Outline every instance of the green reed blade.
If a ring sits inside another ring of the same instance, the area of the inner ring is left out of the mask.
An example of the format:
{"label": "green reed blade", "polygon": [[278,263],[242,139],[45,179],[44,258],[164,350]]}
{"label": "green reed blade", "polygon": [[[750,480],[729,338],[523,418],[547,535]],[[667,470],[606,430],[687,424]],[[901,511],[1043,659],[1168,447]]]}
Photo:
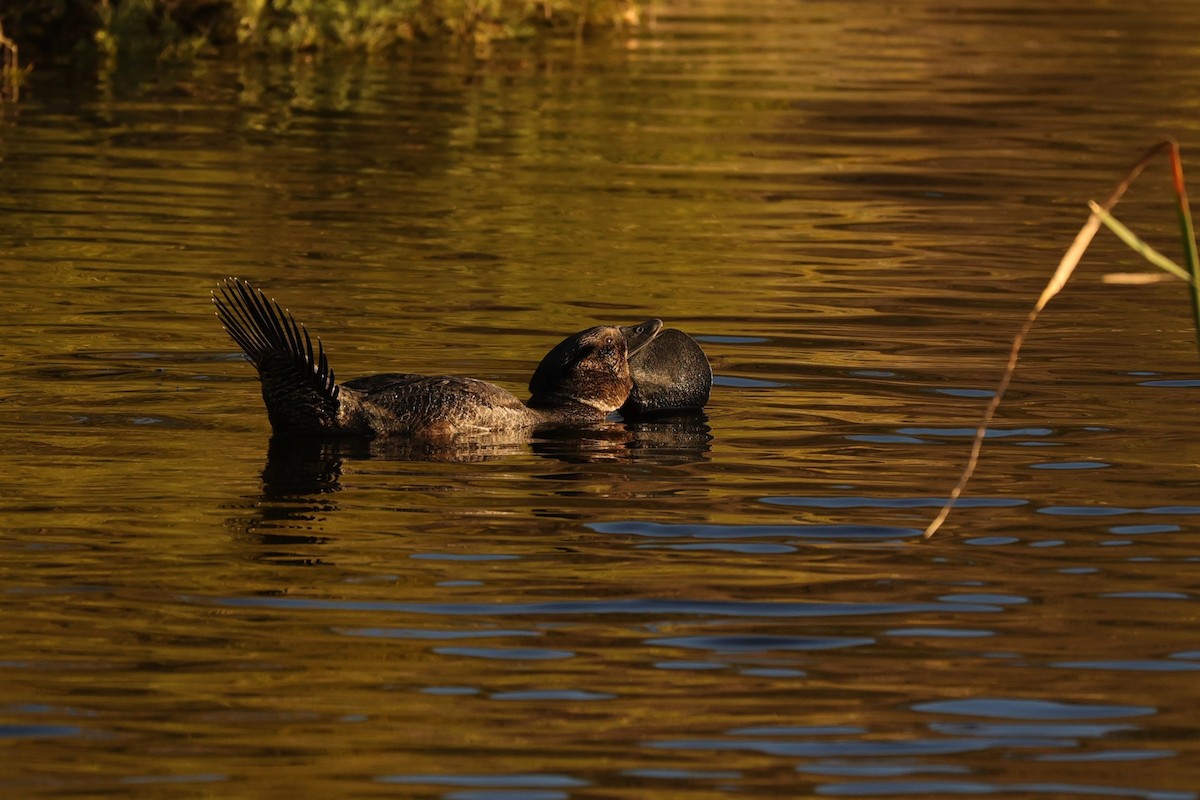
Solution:
{"label": "green reed blade", "polygon": [[1186,188],[1183,176],[1182,162],[1178,143],[1171,139],[1170,143],[1169,155],[1177,201],[1177,214],[1184,253],[1188,271],[1192,279],[1190,297],[1196,328],[1197,343],[1200,348],[1200,259],[1197,255],[1197,248]]}
{"label": "green reed blade", "polygon": [[1143,241],[1135,234],[1094,201],[1089,201],[1089,208],[1101,221],[1108,228],[1129,247],[1152,264],[1189,283],[1193,283],[1194,279],[1189,272]]}

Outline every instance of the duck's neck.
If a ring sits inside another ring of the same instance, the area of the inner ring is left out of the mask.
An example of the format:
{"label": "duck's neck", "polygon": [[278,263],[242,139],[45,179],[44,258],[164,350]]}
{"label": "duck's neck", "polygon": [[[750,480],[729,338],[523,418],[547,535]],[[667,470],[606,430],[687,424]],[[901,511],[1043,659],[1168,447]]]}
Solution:
{"label": "duck's neck", "polygon": [[607,417],[609,412],[601,407],[574,399],[563,399],[539,397],[534,396],[525,404],[545,423],[582,423],[603,421]]}

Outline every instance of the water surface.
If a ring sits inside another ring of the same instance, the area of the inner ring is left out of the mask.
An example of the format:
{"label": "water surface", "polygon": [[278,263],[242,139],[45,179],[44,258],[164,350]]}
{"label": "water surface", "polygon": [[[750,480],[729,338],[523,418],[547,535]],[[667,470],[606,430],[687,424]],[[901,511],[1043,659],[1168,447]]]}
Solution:
{"label": "water surface", "polygon": [[[0,414],[1,792],[18,797],[443,797],[458,800],[768,796],[998,796],[1196,798],[1200,779],[1196,438],[1190,410],[1199,384],[1184,292],[1179,286],[1105,287],[1101,274],[1143,267],[1106,236],[1036,330],[965,502],[932,543],[918,537],[954,481],[1010,337],[1087,211],[1144,149],[1169,132],[1190,148],[1200,137],[1191,84],[1200,67],[1192,5],[1158,2],[1154,13],[1106,4],[746,3],[665,3],[632,38],[514,48],[482,66],[424,47],[400,64],[205,65],[193,75],[95,87],[44,73],[0,117],[0,274],[3,290]],[[272,446],[254,374],[216,323],[207,294],[227,274],[260,283],[321,337],[340,378],[395,370],[473,375],[521,393],[538,358],[563,335],[594,324],[659,317],[701,339],[718,376],[706,420],[673,426],[607,426],[582,435],[438,456],[385,448]],[[1119,216],[1166,250],[1175,242],[1169,191],[1161,165],[1136,185]]]}

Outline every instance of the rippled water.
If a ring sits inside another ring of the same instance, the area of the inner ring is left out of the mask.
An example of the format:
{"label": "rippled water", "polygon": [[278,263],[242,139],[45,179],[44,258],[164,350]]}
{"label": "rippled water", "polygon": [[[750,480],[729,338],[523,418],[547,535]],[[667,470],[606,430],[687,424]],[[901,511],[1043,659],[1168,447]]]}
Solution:
{"label": "rippled water", "polygon": [[[1105,235],[1036,329],[965,502],[931,543],[918,538],[953,482],[1011,336],[1087,211],[1143,150],[1167,132],[1196,146],[1200,27],[1190,3],[1127,4],[731,3],[665,4],[633,38],[513,49],[484,67],[423,49],[402,65],[206,65],[197,75],[94,88],[43,74],[0,117],[1,334],[0,793],[16,797],[442,797],[460,800],[843,795],[1200,798],[1197,427],[1191,413],[1199,380],[1184,291],[1177,285],[1105,287],[1101,274],[1143,266]],[[660,317],[702,340],[718,374],[706,424],[627,426],[426,460],[400,449],[272,447],[255,377],[215,322],[207,292],[230,273],[259,282],[322,337],[339,377],[395,370],[476,375],[520,392],[539,357],[563,335],[593,324]],[[1118,215],[1167,250],[1175,243],[1169,190],[1160,164],[1138,183]]]}

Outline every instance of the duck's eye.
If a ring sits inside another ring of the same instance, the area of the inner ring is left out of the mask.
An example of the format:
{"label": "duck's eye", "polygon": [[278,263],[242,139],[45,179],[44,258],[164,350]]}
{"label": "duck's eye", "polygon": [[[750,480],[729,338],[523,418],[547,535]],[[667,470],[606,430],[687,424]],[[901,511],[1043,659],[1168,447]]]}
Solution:
{"label": "duck's eye", "polygon": [[611,346],[614,342],[613,336],[605,336],[604,343],[607,346]]}
{"label": "duck's eye", "polygon": [[643,333],[644,331],[644,326],[639,325],[635,329],[635,334],[639,335]]}

